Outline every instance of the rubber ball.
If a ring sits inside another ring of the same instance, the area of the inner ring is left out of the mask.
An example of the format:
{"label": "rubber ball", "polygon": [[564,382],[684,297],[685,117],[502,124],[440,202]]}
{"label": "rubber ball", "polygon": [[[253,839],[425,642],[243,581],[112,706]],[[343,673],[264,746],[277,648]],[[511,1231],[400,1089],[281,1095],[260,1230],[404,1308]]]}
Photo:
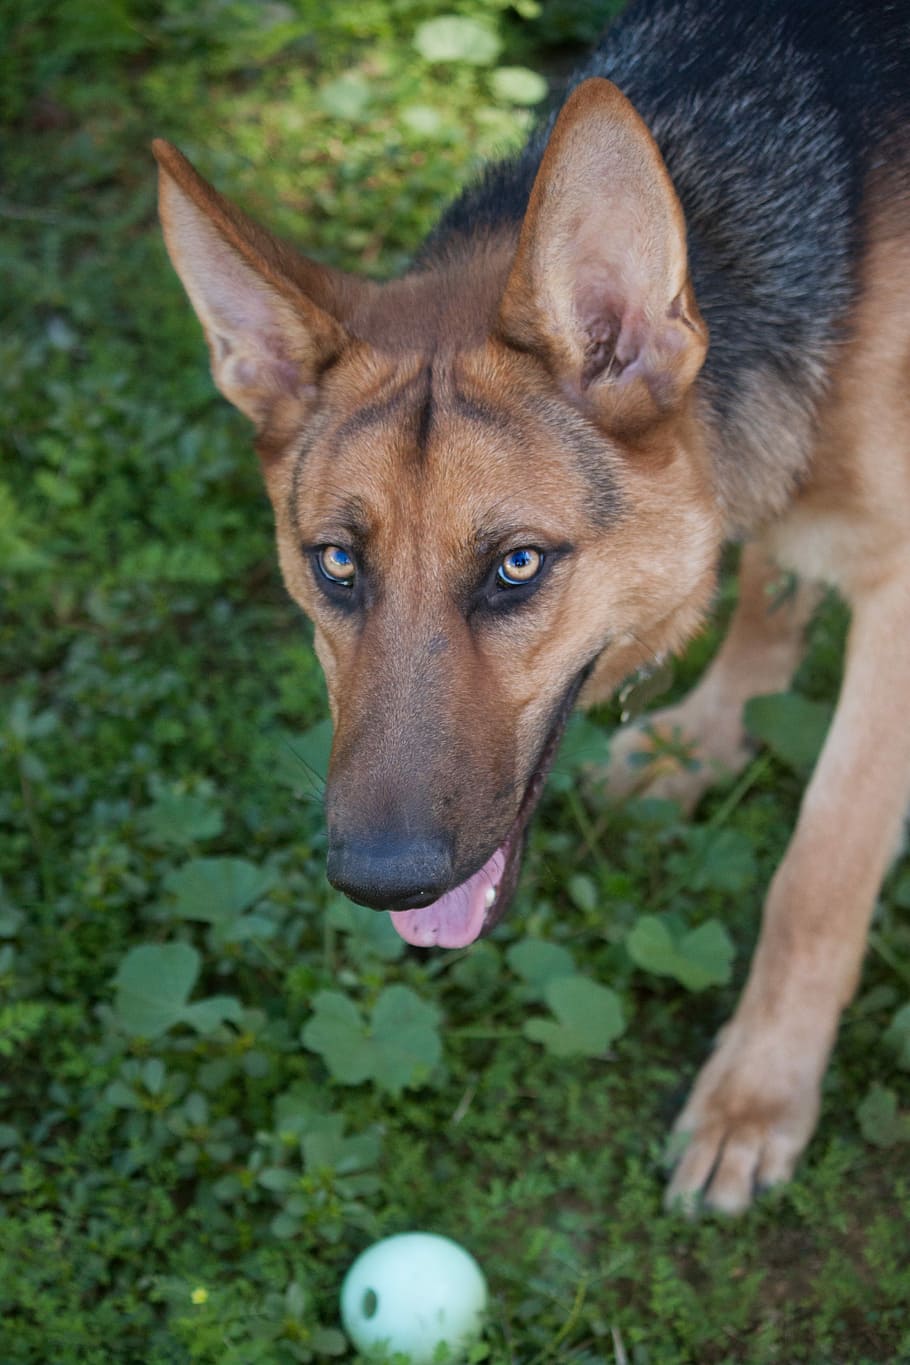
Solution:
{"label": "rubber ball", "polygon": [[447,1346],[450,1365],[456,1365],[481,1333],[488,1292],[482,1272],[474,1258],[454,1241],[436,1234],[413,1232],[389,1237],[371,1246],[359,1256],[346,1275],[341,1292],[341,1313],[344,1329],[357,1349],[366,1356],[402,1354],[414,1365],[431,1365],[441,1342]]}

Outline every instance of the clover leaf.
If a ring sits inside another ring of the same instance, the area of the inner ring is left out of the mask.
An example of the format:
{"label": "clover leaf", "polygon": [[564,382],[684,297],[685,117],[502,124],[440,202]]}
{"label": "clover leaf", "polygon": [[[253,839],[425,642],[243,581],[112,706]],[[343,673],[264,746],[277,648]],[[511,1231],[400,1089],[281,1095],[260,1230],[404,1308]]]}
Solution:
{"label": "clover leaf", "polygon": [[342,1084],[355,1085],[370,1079],[381,1088],[395,1094],[424,1082],[442,1055],[438,1011],[406,986],[394,985],[382,991],[376,1001],[369,1024],[365,1022],[360,1010],[350,998],[338,992],[320,991],[314,999],[314,1013],[302,1030],[302,1041],[307,1048],[321,1055],[331,1075]]}
{"label": "clover leaf", "polygon": [[884,1035],[884,1041],[895,1053],[898,1065],[905,1069],[910,1070],[910,1002],[897,1011]]}
{"label": "clover leaf", "polygon": [[528,1020],[523,1027],[525,1035],[543,1045],[549,1053],[558,1057],[602,1055],[613,1041],[624,1033],[625,1025],[620,1001],[616,992],[579,974],[550,979],[544,990],[544,998],[556,1017],[555,1021],[538,1017]]}
{"label": "clover leaf", "polygon": [[893,1091],[878,1084],[873,1084],[858,1107],[857,1115],[862,1133],[866,1140],[878,1147],[887,1148],[910,1140],[910,1113],[899,1112],[897,1098]]}
{"label": "clover leaf", "polygon": [[140,945],[130,950],[121,962],[115,977],[116,991],[114,1011],[121,1025],[129,1034],[149,1039],[157,1038],[179,1023],[186,1023],[202,1034],[213,1032],[226,1020],[238,1021],[243,1010],[235,997],[215,996],[190,1004],[189,997],[198,977],[200,966],[199,953],[185,942],[165,945]]}
{"label": "clover leaf", "polygon": [[560,945],[528,937],[511,946],[506,955],[510,968],[525,981],[527,988],[526,994],[535,999],[542,999],[548,982],[556,978],[574,975],[575,964],[569,951]]}
{"label": "clover leaf", "polygon": [[149,841],[157,845],[175,845],[183,847],[214,837],[223,831],[224,818],[222,811],[201,795],[164,790],[158,794],[153,804],[142,812],[140,823]]}
{"label": "clover leaf", "polygon": [[699,991],[711,985],[725,984],[730,978],[734,948],[727,932],[718,920],[710,920],[693,930],[677,935],[672,932],[667,921],[656,916],[642,915],[626,937],[626,946],[633,961],[642,968],[655,974],[674,978],[689,990]]}
{"label": "clover leaf", "polygon": [[767,745],[778,759],[801,775],[806,775],[812,768],[821,750],[833,710],[830,704],[813,701],[798,694],[786,692],[753,697],[746,704],[743,714],[744,723],[750,734]]}
{"label": "clover leaf", "polygon": [[176,897],[175,913],[182,918],[201,921],[215,925],[222,925],[236,919],[271,888],[274,879],[271,871],[241,858],[226,857],[194,858],[166,877],[165,888]]}

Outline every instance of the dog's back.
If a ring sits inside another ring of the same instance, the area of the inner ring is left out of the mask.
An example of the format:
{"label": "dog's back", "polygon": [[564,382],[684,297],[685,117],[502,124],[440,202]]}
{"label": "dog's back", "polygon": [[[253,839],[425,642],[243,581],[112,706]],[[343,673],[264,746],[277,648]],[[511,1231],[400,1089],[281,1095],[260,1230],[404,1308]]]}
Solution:
{"label": "dog's back", "polygon": [[[616,83],[645,118],[662,152],[686,215],[693,285],[712,340],[700,382],[718,430],[717,473],[727,510],[744,531],[781,509],[806,472],[817,400],[824,392],[845,317],[853,301],[863,245],[864,206],[874,172],[878,201],[904,199],[910,225],[910,11],[904,0],[879,5],[857,0],[763,0],[752,6],[733,0],[653,4],[638,0],[617,20],[576,80],[603,75]],[[517,158],[492,167],[448,209],[421,256],[427,266],[465,241],[520,222],[556,115],[554,111]]]}

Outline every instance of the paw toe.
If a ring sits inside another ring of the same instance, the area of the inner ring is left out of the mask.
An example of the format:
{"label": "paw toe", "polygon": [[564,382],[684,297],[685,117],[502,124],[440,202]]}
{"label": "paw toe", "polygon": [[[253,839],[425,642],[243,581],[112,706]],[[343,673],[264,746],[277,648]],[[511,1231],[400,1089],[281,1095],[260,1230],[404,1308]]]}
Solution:
{"label": "paw toe", "polygon": [[766,1143],[756,1173],[755,1180],[757,1191],[763,1191],[788,1182],[792,1177],[802,1145],[775,1133]]}
{"label": "paw toe", "polygon": [[757,1195],[790,1180],[807,1134],[798,1135],[768,1124],[745,1119],[738,1121],[693,1123],[689,1129],[681,1120],[677,1127],[677,1135],[689,1138],[674,1170],[666,1193],[665,1206],[691,1216],[703,1209],[729,1215],[740,1214],[747,1209]]}
{"label": "paw toe", "polygon": [[761,1159],[761,1140],[758,1132],[727,1133],[719,1126],[694,1135],[674,1172],[667,1191],[666,1206],[691,1216],[702,1209],[735,1216],[747,1209],[756,1191],[756,1175]]}
{"label": "paw toe", "polygon": [[677,1135],[689,1138],[675,1167],[666,1193],[665,1204],[668,1209],[677,1210],[688,1216],[693,1216],[701,1206],[703,1191],[708,1184],[717,1162],[724,1135],[719,1127],[706,1129],[698,1133],[689,1130],[685,1124],[679,1123],[676,1130]]}
{"label": "paw toe", "polygon": [[744,1212],[753,1199],[756,1186],[756,1174],[761,1157],[762,1139],[759,1130],[745,1130],[726,1137],[715,1170],[704,1192],[703,1198],[706,1207],[723,1214],[734,1215]]}
{"label": "paw toe", "polygon": [[661,740],[658,730],[653,725],[635,724],[622,729],[611,741],[608,766],[591,769],[591,776],[598,784],[609,801],[617,802],[642,794],[663,799],[677,800],[684,806],[691,806],[711,780],[703,770],[703,764],[694,757],[693,746],[677,739],[678,752],[669,748],[667,740]]}

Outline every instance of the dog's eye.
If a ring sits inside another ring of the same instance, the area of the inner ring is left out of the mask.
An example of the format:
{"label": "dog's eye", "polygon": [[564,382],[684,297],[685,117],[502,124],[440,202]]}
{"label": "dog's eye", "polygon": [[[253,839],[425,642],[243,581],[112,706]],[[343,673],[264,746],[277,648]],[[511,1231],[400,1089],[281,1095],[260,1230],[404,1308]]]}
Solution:
{"label": "dog's eye", "polygon": [[334,584],[349,588],[353,587],[356,574],[356,569],[353,557],[340,546],[328,545],[317,552],[317,564],[324,577]]}
{"label": "dog's eye", "polygon": [[516,587],[529,583],[540,573],[544,560],[543,554],[535,548],[523,547],[512,551],[503,559],[497,570],[497,580],[502,587]]}

